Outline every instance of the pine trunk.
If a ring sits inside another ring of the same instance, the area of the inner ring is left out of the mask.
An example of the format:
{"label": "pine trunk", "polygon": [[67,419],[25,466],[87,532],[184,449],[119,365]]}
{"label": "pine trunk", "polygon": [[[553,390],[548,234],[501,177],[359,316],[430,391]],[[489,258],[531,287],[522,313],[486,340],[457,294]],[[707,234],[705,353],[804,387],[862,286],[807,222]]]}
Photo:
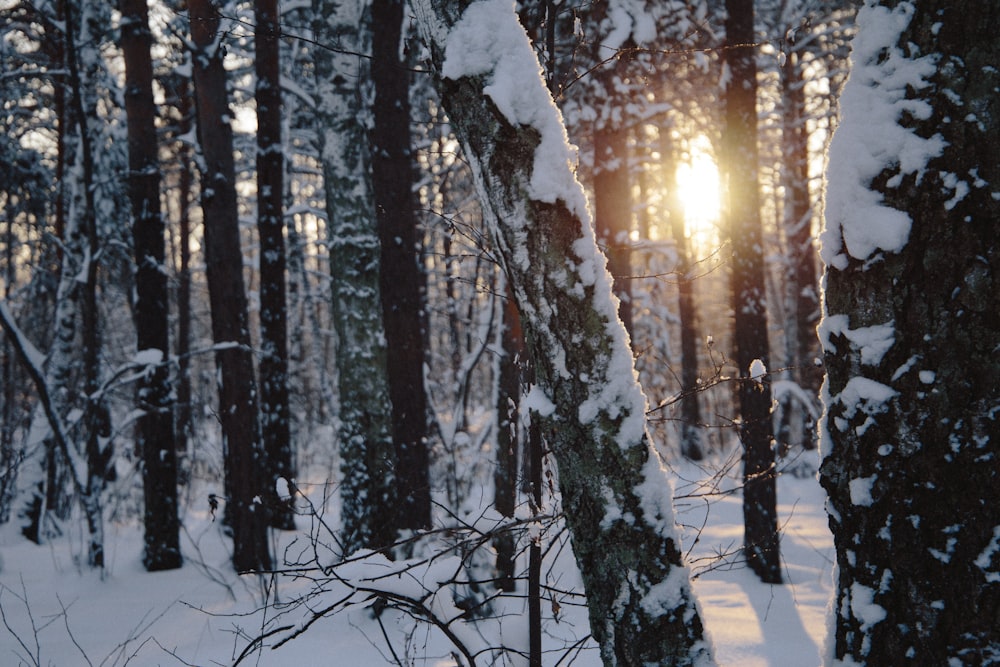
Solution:
{"label": "pine trunk", "polygon": [[822,252],[826,265],[822,339],[827,370],[821,481],[828,493],[837,560],[837,588],[830,642],[838,665],[995,665],[1000,663],[1000,505],[997,501],[1000,383],[1000,319],[1000,244],[998,240],[1000,165],[996,159],[1000,115],[986,110],[1000,109],[1000,43],[996,36],[1000,7],[994,2],[868,2],[859,13],[851,76],[842,96],[843,120],[831,144],[829,189]]}
{"label": "pine trunk", "polygon": [[765,276],[758,184],[757,114],[756,104],[757,78],[753,1],[749,0],[727,0],[726,39],[728,46],[725,55],[730,73],[725,91],[726,107],[724,134],[724,170],[727,178],[729,233],[732,246],[731,275],[734,304],[734,336],[739,377],[740,421],[738,427],[743,450],[744,512],[745,529],[744,550],[747,563],[764,583],[781,583],[781,573],[776,505],[776,476],[771,418],[771,391],[768,377],[750,380],[750,366],[757,359],[769,368],[769,355]]}
{"label": "pine trunk", "polygon": [[265,496],[269,477],[262,470],[265,457],[258,422],[258,411],[244,279],[236,194],[232,131],[217,6],[210,0],[190,0],[191,37],[198,50],[193,57],[199,141],[202,153],[202,204],[204,219],[204,249],[219,392],[218,414],[221,424],[226,473],[226,518],[233,532],[233,565],[238,572],[268,570],[271,566],[267,534],[268,519],[264,508],[255,498]]}
{"label": "pine trunk", "polygon": [[426,345],[425,316],[426,278],[421,259],[421,243],[412,192],[414,167],[410,129],[409,71],[400,58],[404,8],[403,0],[372,0],[373,45],[372,74],[375,90],[372,164],[373,190],[381,249],[380,262],[380,286],[386,342],[393,441],[396,451],[396,482],[398,497],[398,527],[404,529],[423,529],[431,526],[431,508],[428,443],[428,403],[424,379]]}
{"label": "pine trunk", "polygon": [[125,104],[128,123],[129,187],[133,221],[132,233],[135,257],[135,316],[138,352],[158,351],[160,360],[150,365],[139,380],[137,394],[138,406],[143,412],[137,427],[137,447],[143,459],[145,548],[143,562],[149,571],[178,568],[181,564],[177,495],[177,462],[174,438],[172,392],[166,360],[169,350],[168,298],[165,265],[164,226],[160,208],[160,182],[152,82],[151,38],[146,0],[122,0],[121,43],[126,69]]}
{"label": "pine trunk", "polygon": [[282,479],[292,482],[294,475],[290,422],[287,325],[288,315],[285,281],[286,273],[286,254],[283,230],[284,165],[282,135],[278,0],[256,0],[255,63],[257,82],[255,94],[257,106],[257,183],[260,290],[260,358],[259,362],[261,429],[269,476],[267,494],[271,526],[283,529],[295,529],[293,509],[278,498],[274,485]]}

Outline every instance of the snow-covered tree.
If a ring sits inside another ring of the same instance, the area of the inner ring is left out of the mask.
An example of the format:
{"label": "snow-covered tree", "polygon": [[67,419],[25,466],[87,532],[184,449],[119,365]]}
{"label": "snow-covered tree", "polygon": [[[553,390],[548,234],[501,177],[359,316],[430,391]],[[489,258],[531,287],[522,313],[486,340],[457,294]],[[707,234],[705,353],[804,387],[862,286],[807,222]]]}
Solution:
{"label": "snow-covered tree", "polygon": [[707,665],[711,660],[674,529],[670,485],[645,430],[646,402],[636,378],[624,328],[620,322],[605,259],[599,250],[583,192],[573,175],[565,131],[527,37],[508,0],[453,1],[422,0],[413,4],[420,29],[430,48],[443,103],[474,172],[485,217],[522,318],[537,384],[526,401],[542,416],[542,431],[555,457],[564,510],[587,593],[592,631],[606,665]]}
{"label": "snow-covered tree", "polygon": [[997,500],[1000,381],[1000,338],[997,221],[1000,217],[1000,166],[996,160],[1000,123],[1000,42],[995,37],[1000,8],[995,2],[868,0],[858,14],[851,73],[841,99],[842,121],[831,144],[825,230],[821,238],[825,273],[824,314],[820,329],[827,370],[821,481],[828,493],[837,558],[837,588],[833,611],[831,665],[987,665],[1000,663],[1000,505]]}
{"label": "snow-covered tree", "polygon": [[317,2],[314,31],[319,45],[337,45],[337,49],[319,47],[314,50],[317,132],[324,182],[332,290],[332,315],[337,337],[336,355],[340,406],[338,432],[340,456],[343,541],[346,550],[383,547],[395,541],[398,527],[392,519],[395,497],[393,474],[396,459],[393,451],[386,354],[379,285],[380,250],[370,176],[371,161],[368,137],[371,121],[370,104],[372,95],[368,55],[371,47],[370,3],[365,0],[346,2]]}

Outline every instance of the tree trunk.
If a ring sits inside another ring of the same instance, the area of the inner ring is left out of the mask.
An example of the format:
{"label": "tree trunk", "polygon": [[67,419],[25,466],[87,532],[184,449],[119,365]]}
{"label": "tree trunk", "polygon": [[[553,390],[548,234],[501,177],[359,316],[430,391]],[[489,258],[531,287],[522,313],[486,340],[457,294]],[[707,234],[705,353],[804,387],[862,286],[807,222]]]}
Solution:
{"label": "tree trunk", "polygon": [[753,1],[749,0],[727,0],[726,39],[728,46],[725,55],[730,72],[725,93],[726,105],[723,166],[728,185],[728,207],[729,233],[732,245],[731,274],[734,304],[734,336],[739,377],[740,416],[739,435],[744,451],[743,462],[745,538],[744,548],[747,564],[765,583],[781,583],[781,575],[776,506],[776,473],[774,460],[770,381],[766,376],[756,381],[750,379],[750,365],[758,359],[768,368],[769,356],[765,277],[758,184],[757,116],[756,105],[757,77]]}
{"label": "tree trunk", "polygon": [[79,239],[76,272],[68,280],[76,281],[80,319],[80,360],[82,364],[84,413],[82,421],[83,429],[79,436],[87,464],[87,479],[80,498],[89,528],[88,564],[96,568],[104,568],[103,514],[100,499],[112,453],[105,439],[110,435],[107,409],[98,391],[100,382],[100,337],[97,300],[97,278],[100,249],[97,216],[94,151],[89,126],[96,114],[85,99],[90,100],[92,90],[84,91],[84,85],[91,86],[100,59],[99,42],[92,28],[98,19],[90,14],[87,6],[66,2],[66,50],[69,73],[71,106],[79,129],[77,158],[81,176],[82,208],[74,225]]}
{"label": "tree trunk", "polygon": [[[494,476],[495,508],[500,515],[512,519],[515,515],[518,492],[519,449],[521,381],[519,368],[525,354],[523,336],[519,316],[513,296],[505,287],[506,297],[500,300],[501,314],[499,332],[499,348],[501,352],[497,359],[496,374],[496,435],[497,457]],[[516,548],[515,535],[503,531],[494,541],[494,547],[497,553],[497,589],[510,592],[516,590],[515,574]]]}
{"label": "tree trunk", "polygon": [[[175,433],[178,454],[182,461],[190,454],[188,442],[193,435],[191,365],[190,355],[192,314],[191,301],[191,215],[194,165],[189,145],[185,142],[177,142],[177,157],[180,167],[177,198],[179,203],[177,235],[179,265],[177,275],[177,338],[175,344],[177,359]],[[191,130],[193,107],[190,84],[185,79],[178,87],[178,111],[180,115],[179,136],[187,135]]]}
{"label": "tree trunk", "polygon": [[867,2],[859,13],[850,76],[842,97],[843,119],[830,148],[830,179],[822,246],[825,270],[824,318],[820,328],[827,374],[824,397],[822,484],[828,493],[837,560],[837,587],[830,643],[838,665],[996,665],[1000,659],[1000,505],[997,500],[1000,382],[1000,319],[1000,244],[998,240],[1000,169],[996,156],[1000,116],[986,110],[1000,108],[1000,43],[996,36],[1000,7],[993,2],[897,1]]}
{"label": "tree trunk", "polygon": [[[805,111],[805,80],[799,51],[788,52],[781,70],[782,92],[782,114],[783,179],[785,190],[783,221],[789,264],[786,276],[787,307],[791,315],[785,334],[789,337],[786,347],[791,351],[789,358],[795,380],[808,395],[818,397],[823,371],[813,362],[819,355],[819,342],[815,332],[820,313],[815,249],[813,245],[812,224],[813,217],[809,188],[809,155]],[[781,440],[783,446],[800,445],[807,449],[815,448],[815,423],[805,405],[788,406],[785,411],[794,410],[798,417],[788,421],[788,431]]]}
{"label": "tree trunk", "polygon": [[631,281],[632,277],[631,260],[632,201],[628,154],[628,129],[605,126],[594,132],[594,215],[598,240],[608,257],[608,268],[614,279],[614,292],[619,300],[619,315],[628,333],[632,335]]}
{"label": "tree trunk", "polygon": [[138,352],[158,352],[158,359],[151,362],[139,380],[137,402],[143,413],[137,427],[137,446],[143,461],[145,547],[143,563],[149,571],[178,568],[181,564],[177,495],[177,464],[172,412],[173,402],[166,359],[169,352],[168,332],[169,328],[163,221],[160,206],[160,182],[152,82],[151,38],[146,0],[121,0],[121,45],[126,68],[125,103],[128,122],[129,185],[133,222],[132,232],[135,257],[135,317]]}
{"label": "tree trunk", "polygon": [[295,529],[292,507],[279,500],[274,485],[280,478],[291,482],[294,476],[290,421],[288,378],[287,304],[285,283],[286,255],[283,228],[284,167],[283,163],[278,8],[278,0],[255,0],[255,53],[257,120],[257,183],[260,289],[260,390],[261,430],[270,481],[267,496],[271,526],[283,529]]}
{"label": "tree trunk", "polygon": [[[342,538],[347,554],[361,548],[381,549],[396,541],[398,530],[391,414],[386,364],[386,337],[383,329],[379,282],[380,250],[370,176],[370,157],[367,133],[370,117],[371,83],[367,60],[319,48],[314,50],[317,82],[319,151],[323,169],[332,283],[332,318],[337,337],[336,353],[339,396],[339,445],[341,460]],[[341,44],[344,49],[365,53],[370,50],[371,19],[367,1],[359,0],[348,2],[318,2],[316,33],[321,41]]]}
{"label": "tree trunk", "polygon": [[219,392],[219,418],[221,423],[227,482],[226,517],[233,533],[233,565],[238,572],[266,570],[271,568],[265,507],[254,499],[265,496],[269,478],[262,469],[265,458],[258,422],[257,402],[239,233],[232,132],[217,6],[210,0],[188,0],[192,40],[197,50],[193,56],[199,142],[202,150],[202,204],[204,219],[204,249]]}
{"label": "tree trunk", "polygon": [[692,272],[691,245],[687,235],[685,215],[678,190],[677,175],[678,159],[670,135],[670,127],[661,127],[660,132],[660,151],[667,180],[667,207],[671,233],[674,239],[678,260],[676,271],[678,283],[678,316],[680,327],[681,349],[681,438],[680,449],[683,456],[695,462],[704,459],[704,441],[699,399],[698,325]]}
{"label": "tree trunk", "polygon": [[396,450],[396,484],[398,496],[398,527],[402,529],[423,529],[431,526],[431,509],[428,443],[428,404],[423,373],[426,347],[425,314],[426,278],[420,257],[420,240],[412,192],[414,167],[410,135],[409,72],[400,59],[404,4],[402,0],[372,0],[373,43],[372,73],[375,92],[372,143],[372,183],[381,248],[380,265],[380,288],[387,349],[387,364],[392,417],[393,442]]}
{"label": "tree trunk", "polygon": [[[539,72],[538,62],[510,4],[499,0],[467,4],[448,0],[420,0],[414,6],[420,28],[431,49],[443,103],[474,172],[484,213],[520,311],[537,384],[531,401],[543,416],[542,432],[556,458],[563,507],[587,593],[592,631],[606,665],[689,665],[710,662],[701,622],[689,589],[674,530],[670,485],[645,432],[645,400],[636,379],[626,335],[613,304],[610,279],[597,244],[583,192],[569,170],[569,152],[561,121]],[[490,41],[479,38],[484,20],[492,27]]]}

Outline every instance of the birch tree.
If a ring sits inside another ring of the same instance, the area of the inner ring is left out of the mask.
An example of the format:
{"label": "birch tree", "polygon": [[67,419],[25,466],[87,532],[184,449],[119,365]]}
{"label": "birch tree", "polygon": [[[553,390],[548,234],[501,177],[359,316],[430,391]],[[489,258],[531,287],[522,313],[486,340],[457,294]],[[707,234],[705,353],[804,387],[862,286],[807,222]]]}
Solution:
{"label": "birch tree", "polygon": [[631,354],[617,308],[604,256],[600,253],[582,189],[574,178],[563,123],[545,86],[536,57],[509,1],[485,0],[469,3],[450,0],[420,0],[413,5],[420,29],[431,50],[443,102],[474,172],[484,213],[521,315],[538,382],[529,399],[542,418],[542,431],[557,461],[559,484],[575,555],[586,587],[592,631],[606,665],[710,665],[711,659],[675,534],[670,484],[645,431],[646,403],[635,376]]}
{"label": "birch tree", "polygon": [[830,523],[836,547],[837,585],[830,642],[834,665],[987,665],[1000,663],[1000,506],[996,498],[1000,361],[996,352],[1000,339],[1000,250],[995,229],[1000,215],[1000,166],[996,160],[1000,123],[1000,42],[995,38],[1000,6],[992,2],[868,0],[858,14],[851,73],[841,98],[842,120],[830,147],[829,186],[821,253],[825,264],[824,314],[820,329],[827,371],[824,395],[822,484],[829,495]]}
{"label": "birch tree", "polygon": [[386,348],[380,297],[380,249],[371,184],[369,143],[371,83],[368,55],[371,47],[371,14],[368,0],[336,2],[317,0],[315,32],[319,44],[337,44],[338,49],[314,48],[319,151],[323,172],[330,258],[333,324],[336,332],[339,405],[338,441],[341,460],[342,538],[345,551],[386,546],[395,542],[398,527],[393,520],[395,493],[393,476],[395,463],[391,426],[391,407],[388,390]]}

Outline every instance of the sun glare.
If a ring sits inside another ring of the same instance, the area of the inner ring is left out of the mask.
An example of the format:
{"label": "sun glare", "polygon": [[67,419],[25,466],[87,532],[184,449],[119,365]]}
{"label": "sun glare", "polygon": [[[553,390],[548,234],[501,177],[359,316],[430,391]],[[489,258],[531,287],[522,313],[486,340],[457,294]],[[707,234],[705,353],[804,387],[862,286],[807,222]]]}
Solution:
{"label": "sun glare", "polygon": [[709,244],[717,243],[720,214],[721,188],[718,168],[714,160],[708,153],[695,148],[689,160],[678,167],[677,178],[679,194],[684,210],[688,235],[695,247],[704,247]]}

